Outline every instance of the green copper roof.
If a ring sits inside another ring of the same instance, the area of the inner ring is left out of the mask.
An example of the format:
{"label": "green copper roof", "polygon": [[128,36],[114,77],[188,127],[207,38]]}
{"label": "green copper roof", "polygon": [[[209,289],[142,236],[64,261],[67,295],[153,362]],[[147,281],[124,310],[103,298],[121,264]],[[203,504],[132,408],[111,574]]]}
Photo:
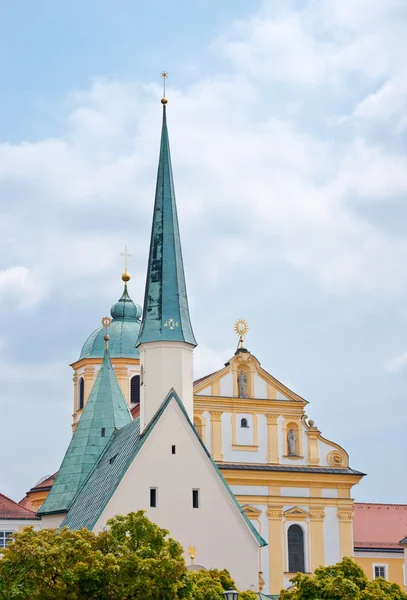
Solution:
{"label": "green copper roof", "polygon": [[[127,286],[125,284],[123,293],[118,302],[113,305],[110,312],[113,320],[109,332],[110,337],[109,348],[111,358],[140,358],[140,354],[136,347],[136,344],[140,329],[141,323],[140,319],[141,315],[141,307],[137,304],[133,302],[128,293]],[[104,327],[98,327],[89,337],[83,346],[79,360],[86,358],[103,358],[105,345],[104,339],[105,331]]]}
{"label": "green copper roof", "polygon": [[143,313],[143,319],[137,345],[147,342],[160,341],[177,341],[190,343],[195,346],[196,342],[192,329],[189,312],[177,212],[166,117],[166,107],[164,104],[160,152],[148,266]]}
{"label": "green copper roof", "polygon": [[188,424],[192,429],[209,459],[213,467],[250,530],[258,542],[260,546],[264,546],[268,543],[262,538],[244,512],[219,470],[197,432],[195,427],[190,420],[183,404],[173,389],[168,395],[144,432],[140,436],[140,421],[139,417],[113,435],[111,440],[80,491],[74,500],[61,526],[67,526],[72,529],[78,529],[85,527],[91,531],[116,489],[124,475],[170,402],[174,399],[180,408]]}
{"label": "green copper roof", "polygon": [[132,422],[132,418],[113,369],[108,350],[106,350],[101,367],[68,448],[50,493],[39,512],[41,514],[66,511],[84,481],[108,443],[114,431]]}

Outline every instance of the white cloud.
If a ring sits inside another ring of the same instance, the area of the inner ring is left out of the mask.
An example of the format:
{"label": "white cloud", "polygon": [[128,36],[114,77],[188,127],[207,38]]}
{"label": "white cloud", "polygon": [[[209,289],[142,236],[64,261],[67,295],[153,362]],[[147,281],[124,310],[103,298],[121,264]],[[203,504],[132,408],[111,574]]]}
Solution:
{"label": "white cloud", "polygon": [[392,373],[396,373],[403,369],[407,367],[407,352],[403,352],[403,353],[388,359],[384,362],[384,368],[386,372]]}
{"label": "white cloud", "polygon": [[43,298],[46,292],[46,286],[31,270],[26,267],[20,266],[0,270],[0,302],[5,303],[12,301],[16,303],[19,308],[26,309],[30,309],[35,307]]}

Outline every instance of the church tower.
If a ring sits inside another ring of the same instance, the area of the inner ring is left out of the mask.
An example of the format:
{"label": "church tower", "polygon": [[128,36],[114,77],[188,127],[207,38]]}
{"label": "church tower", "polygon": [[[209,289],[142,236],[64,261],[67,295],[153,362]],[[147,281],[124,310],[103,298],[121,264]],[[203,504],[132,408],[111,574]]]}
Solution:
{"label": "church tower", "polygon": [[143,317],[137,344],[140,354],[141,368],[140,385],[141,431],[150,422],[169,392],[173,388],[181,399],[189,417],[193,422],[193,351],[196,345],[190,319],[182,255],[170,153],[166,114],[167,98],[162,98],[163,116],[160,151],[148,266],[145,291]]}

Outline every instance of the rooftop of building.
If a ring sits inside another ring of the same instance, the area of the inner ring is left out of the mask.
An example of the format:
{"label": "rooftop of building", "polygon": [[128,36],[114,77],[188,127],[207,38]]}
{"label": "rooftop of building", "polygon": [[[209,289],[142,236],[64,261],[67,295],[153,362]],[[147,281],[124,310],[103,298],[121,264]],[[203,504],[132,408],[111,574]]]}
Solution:
{"label": "rooftop of building", "polygon": [[0,519],[9,520],[33,520],[37,519],[35,512],[32,511],[22,506],[6,496],[0,493]]}
{"label": "rooftop of building", "polygon": [[407,504],[354,503],[354,510],[355,517],[353,522],[354,544],[354,548],[373,549],[398,549],[402,550],[399,544],[400,540],[407,535]]}

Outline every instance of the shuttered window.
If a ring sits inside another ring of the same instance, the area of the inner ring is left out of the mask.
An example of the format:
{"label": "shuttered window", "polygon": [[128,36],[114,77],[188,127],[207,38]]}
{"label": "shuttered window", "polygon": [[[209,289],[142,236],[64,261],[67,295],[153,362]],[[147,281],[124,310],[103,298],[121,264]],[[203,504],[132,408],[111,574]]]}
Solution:
{"label": "shuttered window", "polygon": [[293,524],[288,529],[287,539],[288,547],[289,573],[305,572],[305,562],[304,539],[304,533],[302,528],[298,524]]}

